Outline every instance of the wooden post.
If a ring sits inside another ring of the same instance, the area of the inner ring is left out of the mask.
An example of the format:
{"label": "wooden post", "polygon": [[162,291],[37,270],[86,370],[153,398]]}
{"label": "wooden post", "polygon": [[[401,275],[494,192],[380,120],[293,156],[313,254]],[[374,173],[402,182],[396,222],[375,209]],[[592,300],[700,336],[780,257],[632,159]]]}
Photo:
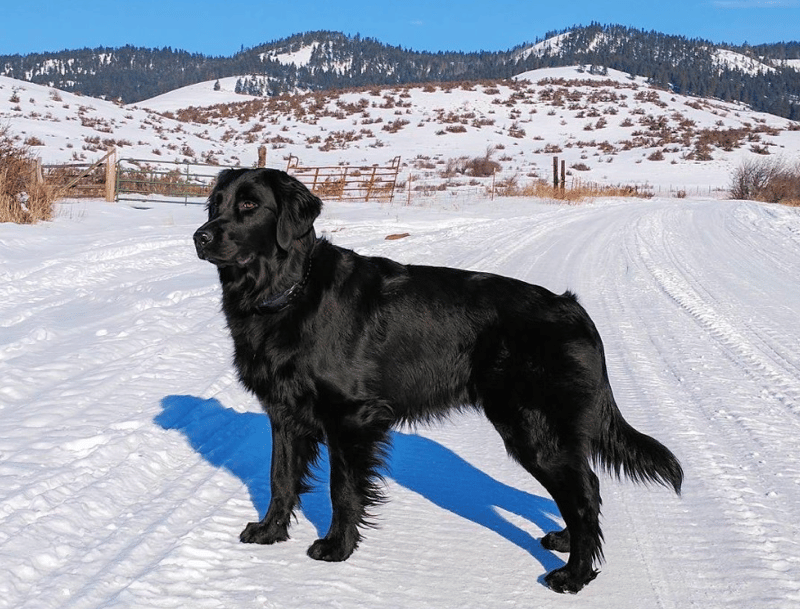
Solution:
{"label": "wooden post", "polygon": [[266,167],[267,149],[265,145],[261,145],[258,149],[258,158],[257,167],[262,168]]}
{"label": "wooden post", "polygon": [[554,189],[557,189],[559,185],[558,178],[558,157],[554,155],[553,162],[553,185]]}
{"label": "wooden post", "polygon": [[34,182],[37,184],[44,184],[44,179],[42,169],[42,162],[40,157],[36,157],[35,161],[34,170]]}
{"label": "wooden post", "polygon": [[341,199],[345,198],[345,192],[347,188],[347,181],[348,181],[347,177],[349,166],[344,166],[344,170],[341,179],[341,185],[339,197]]}
{"label": "wooden post", "polygon": [[563,159],[561,162],[561,178],[560,187],[563,192],[565,188],[565,179],[566,175],[565,166],[565,162]]}
{"label": "wooden post", "polygon": [[112,203],[115,199],[116,183],[116,173],[117,169],[116,160],[116,150],[112,148],[106,158],[105,179],[105,200]]}
{"label": "wooden post", "polygon": [[368,186],[365,201],[369,201],[376,179],[377,166],[373,166],[372,170],[372,174]]}

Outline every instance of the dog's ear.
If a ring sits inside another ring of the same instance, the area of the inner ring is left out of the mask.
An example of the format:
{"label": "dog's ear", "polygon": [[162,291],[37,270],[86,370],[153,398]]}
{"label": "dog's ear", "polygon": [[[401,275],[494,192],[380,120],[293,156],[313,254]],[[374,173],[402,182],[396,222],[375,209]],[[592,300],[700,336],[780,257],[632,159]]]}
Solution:
{"label": "dog's ear", "polygon": [[270,177],[270,183],[280,207],[277,228],[277,237],[278,245],[284,250],[288,250],[292,241],[308,233],[311,229],[314,221],[320,214],[322,207],[322,201],[314,195],[298,180],[284,172],[272,169]]}

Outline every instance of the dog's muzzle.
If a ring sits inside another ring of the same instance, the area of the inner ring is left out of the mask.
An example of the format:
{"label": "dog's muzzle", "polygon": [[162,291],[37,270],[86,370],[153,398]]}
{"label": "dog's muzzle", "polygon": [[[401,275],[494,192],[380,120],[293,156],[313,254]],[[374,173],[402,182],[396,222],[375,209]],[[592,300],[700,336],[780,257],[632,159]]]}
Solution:
{"label": "dog's muzzle", "polygon": [[196,231],[193,237],[198,257],[205,260],[207,258],[206,247],[214,241],[214,236],[212,232],[202,227]]}

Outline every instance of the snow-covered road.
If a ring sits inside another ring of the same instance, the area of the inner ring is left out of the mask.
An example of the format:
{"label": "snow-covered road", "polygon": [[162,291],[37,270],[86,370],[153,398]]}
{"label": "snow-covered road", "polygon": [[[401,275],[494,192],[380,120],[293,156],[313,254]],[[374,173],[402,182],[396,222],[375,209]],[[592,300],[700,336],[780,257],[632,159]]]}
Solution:
{"label": "snow-covered road", "polygon": [[[553,594],[540,579],[565,559],[541,548],[537,540],[561,521],[544,489],[507,458],[497,433],[476,414],[464,414],[436,427],[397,431],[387,484],[390,502],[380,509],[380,523],[347,563],[331,565],[307,559],[305,548],[326,529],[330,514],[323,463],[319,489],[307,495],[291,541],[271,548],[239,544],[238,533],[268,506],[269,426],[255,403],[237,384],[230,363],[230,342],[220,313],[216,270],[195,257],[190,236],[204,215],[203,207],[156,204],[149,211],[91,201],[64,205],[55,222],[31,227],[0,225],[0,565],[0,606],[27,607],[709,607],[796,607],[800,602],[800,285],[800,209],[750,203],[702,200],[611,200],[573,207],[513,199],[492,202],[467,200],[425,207],[329,203],[316,227],[337,244],[407,262],[465,267],[509,275],[556,290],[574,289],[603,334],[614,393],[627,421],[665,443],[681,460],[686,473],[683,497],[601,477],[606,562],[599,577],[575,598]],[[403,232],[410,237],[386,242],[385,235]]]}

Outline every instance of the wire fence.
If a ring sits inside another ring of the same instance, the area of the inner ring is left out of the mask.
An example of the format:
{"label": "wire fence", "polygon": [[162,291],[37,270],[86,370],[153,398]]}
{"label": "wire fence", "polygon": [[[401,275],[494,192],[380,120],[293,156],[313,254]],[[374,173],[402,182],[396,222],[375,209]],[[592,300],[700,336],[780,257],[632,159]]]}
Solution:
{"label": "wire fence", "polygon": [[[410,169],[406,177],[400,175],[400,156],[383,165],[357,166],[303,166],[297,157],[289,156],[286,170],[323,200],[354,200],[429,205],[436,203],[456,203],[467,199],[512,196],[576,201],[585,198],[608,196],[661,197],[683,198],[692,197],[726,198],[728,190],[719,186],[697,185],[651,185],[647,183],[616,186],[584,181],[578,176],[564,176],[552,186],[544,179],[501,170],[485,176],[417,168]],[[115,151],[111,150],[93,165],[84,163],[39,165],[38,171],[42,181],[60,187],[71,196],[92,197],[105,196],[107,200],[135,202],[204,203],[220,171],[236,168],[202,163],[128,158],[116,159]]]}

